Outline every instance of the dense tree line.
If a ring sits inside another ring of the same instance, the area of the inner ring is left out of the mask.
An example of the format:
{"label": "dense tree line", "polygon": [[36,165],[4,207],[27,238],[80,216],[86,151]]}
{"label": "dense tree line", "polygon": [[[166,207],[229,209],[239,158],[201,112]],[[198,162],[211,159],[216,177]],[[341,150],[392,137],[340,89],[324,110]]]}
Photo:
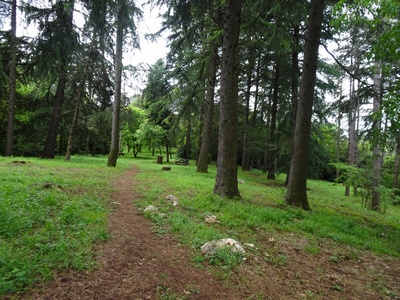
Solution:
{"label": "dense tree line", "polygon": [[[280,173],[286,173],[287,190],[285,202],[309,210],[306,189],[307,177],[344,182],[346,195],[367,191],[370,208],[380,210],[382,197],[390,193],[394,200],[397,195],[400,151],[399,110],[400,27],[398,18],[399,2],[394,0],[334,1],[247,1],[243,0],[211,1],[160,0],[150,1],[152,6],[164,6],[162,29],[155,36],[168,30],[170,51],[165,60],[161,59],[147,70],[147,82],[141,94],[129,99],[122,90],[124,74],[136,68],[123,65],[124,47],[139,47],[136,26],[143,12],[132,0],[110,1],[77,0],[45,2],[34,1],[27,2],[0,1],[3,26],[11,29],[0,32],[0,145],[4,155],[37,155],[46,158],[64,154],[67,161],[77,153],[109,154],[108,165],[114,167],[123,148],[138,155],[144,145],[170,158],[171,148],[175,147],[179,156],[197,161],[197,172],[207,172],[210,161],[217,161],[217,175],[214,192],[221,196],[240,198],[237,176],[237,165],[246,171],[262,170],[271,181]],[[39,33],[34,37],[16,36],[18,11],[27,24],[36,24]],[[75,17],[79,15],[85,22],[77,26]]]}

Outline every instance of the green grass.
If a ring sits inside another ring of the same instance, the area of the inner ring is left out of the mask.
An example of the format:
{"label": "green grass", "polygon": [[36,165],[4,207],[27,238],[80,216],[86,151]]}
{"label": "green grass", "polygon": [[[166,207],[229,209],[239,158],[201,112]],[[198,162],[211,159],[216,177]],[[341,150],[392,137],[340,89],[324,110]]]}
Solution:
{"label": "green grass", "polygon": [[[312,211],[308,212],[286,206],[283,201],[286,190],[283,183],[286,177],[282,174],[275,180],[267,180],[265,175],[239,171],[239,177],[245,182],[238,185],[243,199],[239,200],[223,199],[212,194],[216,173],[215,167],[211,166],[207,174],[196,173],[196,168],[193,160],[189,166],[178,166],[170,163],[171,171],[161,171],[161,166],[155,163],[156,159],[149,159],[145,155],[141,158],[134,160],[140,171],[138,178],[140,183],[136,189],[144,195],[139,203],[143,208],[148,205],[156,205],[169,215],[162,220],[163,224],[180,237],[183,242],[197,249],[207,241],[224,237],[234,238],[244,243],[256,243],[267,236],[273,236],[275,232],[287,232],[307,237],[312,243],[317,239],[328,239],[340,244],[351,246],[359,250],[369,250],[377,254],[386,254],[400,258],[400,207],[388,205],[384,214],[374,212],[362,207],[360,197],[344,197],[344,187],[327,182],[308,180],[308,195]],[[202,220],[206,214],[215,214],[221,222],[212,226],[205,224]],[[174,208],[163,199],[169,194],[173,194],[180,199],[180,205]],[[317,254],[318,249],[309,246],[306,251]]]}
{"label": "green grass", "polygon": [[[143,196],[135,203],[142,209],[149,205],[158,207],[158,213],[145,213],[153,222],[153,233],[160,235],[171,232],[183,243],[194,249],[193,262],[221,267],[238,265],[242,258],[231,255],[223,250],[210,257],[203,257],[198,249],[207,241],[230,237],[244,243],[263,244],[271,237],[282,235],[306,238],[307,242],[295,247],[318,256],[325,242],[351,246],[355,251],[368,250],[378,255],[382,254],[400,257],[400,207],[387,205],[384,215],[361,207],[361,199],[354,197],[344,197],[344,187],[321,181],[308,181],[308,194],[312,211],[308,212],[286,206],[283,201],[285,193],[284,181],[286,176],[281,175],[274,181],[267,180],[264,174],[239,171],[239,178],[245,181],[238,185],[243,199],[238,200],[223,199],[212,194],[216,173],[215,166],[211,166],[208,174],[197,173],[193,160],[188,167],[164,162],[164,166],[171,166],[171,171],[161,171],[162,166],[156,163],[156,158],[145,153],[134,159],[129,154],[118,160],[117,168],[106,168],[106,157],[73,157],[70,162],[64,162],[62,157],[51,160],[28,158],[0,158],[0,296],[11,292],[20,292],[34,284],[48,280],[57,272],[69,269],[90,270],[95,264],[92,254],[93,245],[107,239],[106,220],[108,213],[109,195],[112,191],[111,180],[134,164],[139,168],[135,189]],[[273,255],[269,258],[276,266],[285,267],[287,258],[283,255]],[[212,225],[204,223],[204,216],[214,214],[220,222]],[[176,208],[164,198],[170,194],[177,196],[180,202]],[[332,263],[340,261],[341,253],[339,249],[332,257]],[[163,290],[163,297],[176,297]],[[246,249],[256,256],[258,250]],[[23,165],[12,161],[27,161]]]}
{"label": "green grass", "polygon": [[108,183],[112,178],[128,167],[128,162],[119,162],[119,168],[106,168],[106,158],[75,157],[69,162],[64,162],[62,157],[51,160],[44,160],[33,158],[13,158],[0,158],[0,296],[9,293],[22,291],[32,284],[48,280],[52,277],[55,272],[72,268],[77,270],[92,269],[94,262],[91,251],[94,243],[107,239],[106,223],[107,211],[107,195],[112,191]]}

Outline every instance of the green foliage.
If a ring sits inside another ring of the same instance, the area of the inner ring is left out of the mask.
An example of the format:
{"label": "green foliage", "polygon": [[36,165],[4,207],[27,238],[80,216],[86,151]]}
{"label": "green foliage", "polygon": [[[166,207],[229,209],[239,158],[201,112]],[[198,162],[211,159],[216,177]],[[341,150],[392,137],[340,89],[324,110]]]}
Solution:
{"label": "green foliage", "polygon": [[126,146],[129,152],[131,148],[137,154],[140,149],[142,141],[139,138],[135,133],[139,130],[141,124],[145,123],[147,118],[145,111],[136,106],[131,104],[128,108],[123,111],[122,116],[123,123],[121,132],[121,136],[122,150]]}
{"label": "green foliage", "polygon": [[100,165],[104,165],[104,158],[81,158],[77,157],[67,165],[60,157],[53,161],[47,161],[35,159],[25,160],[21,158],[0,158],[0,184],[2,188],[0,192],[0,296],[9,293],[22,291],[34,283],[50,280],[55,272],[66,270],[71,268],[78,270],[89,270],[93,267],[95,262],[91,252],[94,243],[107,239],[106,223],[107,211],[107,196],[110,191],[108,184],[109,179],[120,171],[102,168],[99,173]]}
{"label": "green foliage", "polygon": [[362,203],[366,208],[371,199],[372,191],[373,191],[371,170],[348,165],[343,163],[330,163],[329,165],[340,171],[340,176],[336,181],[341,182],[345,185],[353,188],[355,192],[360,194]]}
{"label": "green foliage", "polygon": [[170,110],[171,102],[171,89],[170,85],[168,81],[169,77],[167,69],[162,59],[159,59],[155,64],[150,67],[147,78],[147,83],[145,88],[143,92],[143,98],[142,105],[146,110],[148,114],[150,122],[157,125],[163,126],[164,129],[168,129],[168,124],[167,119],[171,114],[171,108]]}
{"label": "green foliage", "polygon": [[236,252],[232,251],[228,246],[226,247],[222,247],[214,250],[212,254],[208,255],[208,263],[211,265],[222,266],[231,268],[243,263],[243,256],[240,252]]}
{"label": "green foliage", "polygon": [[162,127],[158,125],[150,124],[149,122],[145,122],[140,125],[138,130],[135,132],[134,137],[136,141],[139,145],[144,144],[146,144],[149,148],[153,150],[153,153],[156,147],[160,150],[160,154],[161,154],[162,144],[164,138],[166,134]]}

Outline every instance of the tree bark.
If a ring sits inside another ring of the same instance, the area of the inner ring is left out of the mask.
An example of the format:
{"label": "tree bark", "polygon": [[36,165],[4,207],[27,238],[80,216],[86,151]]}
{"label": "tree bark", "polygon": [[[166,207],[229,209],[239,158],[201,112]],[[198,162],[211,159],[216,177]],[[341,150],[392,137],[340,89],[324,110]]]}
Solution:
{"label": "tree bark", "polygon": [[80,110],[80,106],[81,102],[85,89],[87,74],[88,67],[90,62],[90,55],[92,48],[93,44],[92,44],[89,49],[88,55],[86,58],[83,70],[83,77],[81,81],[76,99],[75,107],[74,112],[72,123],[70,128],[69,133],[66,152],[64,159],[65,161],[69,161],[71,157],[72,153],[72,145],[75,129],[77,125]]}
{"label": "tree bark", "polygon": [[301,207],[305,210],[310,210],[310,208],[307,197],[306,189],[310,142],[311,122],[314,92],[315,86],[318,57],[318,51],[320,40],[321,26],[323,18],[324,4],[324,0],[312,0],[310,8],[304,51],[304,61],[299,96],[299,100],[297,110],[296,120],[293,149],[293,156],[291,161],[291,165],[289,183],[285,199],[286,203],[293,206]]}
{"label": "tree bark", "polygon": [[204,173],[208,173],[209,154],[211,143],[212,134],[212,130],[214,111],[214,100],[215,90],[216,76],[218,61],[218,44],[214,44],[211,53],[208,69],[208,78],[207,80],[205,106],[202,125],[201,142],[198,160],[197,167],[197,172]]}
{"label": "tree bark", "polygon": [[373,167],[372,190],[371,205],[371,209],[376,211],[380,211],[380,196],[379,187],[381,182],[382,164],[382,155],[380,146],[381,126],[381,117],[379,117],[381,102],[382,94],[381,84],[382,86],[382,77],[380,67],[377,67],[377,72],[374,76],[374,83],[373,88],[375,92],[373,103],[373,113],[374,117],[372,129],[375,137],[373,151]]}
{"label": "tree bark", "polygon": [[[399,187],[399,174],[400,158],[399,160],[400,152],[400,133],[397,133],[396,142],[395,158],[394,167],[393,184],[393,188],[398,189]],[[396,193],[398,193],[397,191]]]}
{"label": "tree bark", "polygon": [[[342,113],[341,108],[342,104],[341,104],[343,89],[343,79],[341,78],[340,90],[339,94],[338,107],[337,127],[336,147],[336,162],[339,163],[340,161],[340,156],[341,138],[341,123]],[[336,168],[336,172],[335,181],[337,185],[339,182],[340,171],[339,168]]]}
{"label": "tree bark", "polygon": [[184,158],[186,159],[190,159],[191,145],[191,133],[192,127],[191,122],[192,124],[191,117],[190,115],[189,117],[187,127],[186,136],[185,151]]}
{"label": "tree bark", "polygon": [[82,80],[81,85],[79,88],[78,94],[76,98],[76,100],[73,118],[69,133],[66,152],[64,159],[65,161],[69,161],[71,157],[72,153],[72,146],[73,138],[78,121],[79,114],[80,110],[81,101],[83,96],[86,80],[86,65],[85,67],[84,73],[84,77]]}
{"label": "tree bark", "polygon": [[[268,131],[267,134],[265,136],[264,153],[263,172],[264,173],[266,173],[268,170],[269,147],[270,140],[269,142],[269,140],[270,136]],[[268,129],[271,122],[271,114],[272,100],[273,86],[271,83],[267,98],[268,100],[267,106],[268,108],[268,112],[266,118],[266,124],[268,127]]]}
{"label": "tree bark", "polygon": [[235,198],[241,198],[238,187],[237,173],[238,127],[238,73],[239,69],[238,58],[241,8],[241,0],[227,0],[223,15],[223,43],[221,69],[221,77],[220,116],[219,125],[218,148],[217,175],[214,189],[214,193],[222,197]]}
{"label": "tree bark", "polygon": [[[70,160],[72,153],[72,145],[73,137],[78,118],[80,107],[81,95],[81,91],[82,87],[81,87],[78,93],[76,100],[73,118],[72,123],[70,128],[69,133],[67,144],[66,153],[64,159],[64,161],[70,161]],[[81,83],[84,84],[84,82]]]}
{"label": "tree bark", "polygon": [[[291,159],[293,143],[293,137],[295,122],[296,111],[299,93],[299,80],[300,76],[299,61],[299,49],[300,29],[300,25],[295,25],[293,32],[293,38],[294,42],[292,52],[292,66],[291,89],[291,111],[289,112],[289,116],[290,124],[293,129],[290,137],[289,154],[289,162]],[[285,186],[288,186],[290,174],[290,162],[289,164],[285,181]]]}
{"label": "tree bark", "polygon": [[267,169],[268,173],[267,175],[267,179],[275,180],[275,169],[274,158],[275,150],[272,150],[271,147],[276,148],[276,135],[275,133],[276,129],[276,125],[278,101],[278,95],[280,76],[280,71],[279,62],[277,62],[275,66],[275,71],[273,87],[274,89],[272,97],[271,115],[271,119],[269,135],[269,145],[267,163],[268,164]]}
{"label": "tree bark", "polygon": [[252,84],[253,80],[252,75],[252,70],[254,62],[254,55],[252,49],[250,49],[249,57],[249,61],[247,73],[246,85],[245,100],[246,104],[245,109],[245,121],[243,133],[243,149],[241,166],[243,171],[250,171],[250,156],[248,144],[248,131],[250,130],[249,125],[250,100]]}
{"label": "tree bark", "polygon": [[119,143],[120,121],[121,92],[122,80],[122,69],[123,47],[123,37],[124,29],[122,17],[123,13],[123,6],[122,4],[123,0],[118,0],[117,30],[116,43],[115,70],[114,96],[113,109],[112,127],[111,138],[111,147],[110,152],[108,156],[107,166],[115,168],[119,154]]}
{"label": "tree bark", "polygon": [[[66,52],[67,46],[66,44],[64,50],[65,52],[61,58],[60,67],[60,72],[58,78],[56,93],[54,100],[53,109],[48,131],[47,136],[43,150],[42,157],[47,158],[53,159],[55,156],[55,151],[60,121],[61,120],[62,106],[64,101],[65,89],[67,84],[68,68],[70,58],[70,54]],[[75,1],[71,0],[68,12],[64,12],[67,14],[68,26],[72,27],[73,19],[73,14]]]}
{"label": "tree bark", "polygon": [[64,101],[65,89],[67,82],[67,67],[65,66],[61,72],[62,72],[59,77],[58,80],[55,98],[54,100],[52,116],[50,122],[46,140],[42,154],[42,158],[46,158],[53,159],[55,156],[55,151],[57,140],[58,131],[61,118],[62,106]]}
{"label": "tree bark", "polygon": [[[348,154],[347,161],[348,165],[354,166],[357,164],[358,142],[358,132],[357,128],[359,114],[358,113],[359,108],[358,93],[358,89],[355,84],[356,80],[353,76],[350,79],[350,93],[349,91],[350,98],[349,121],[349,135]],[[352,31],[350,34],[352,35],[352,50],[350,54],[351,55],[350,59],[351,63],[351,69],[354,74],[358,74],[359,65],[358,61],[359,61],[358,57],[359,55],[358,46],[354,36],[356,34]],[[345,196],[350,196],[350,186],[346,184],[345,191]],[[356,187],[355,192],[356,194]]]}
{"label": "tree bark", "polygon": [[16,97],[16,69],[17,59],[16,54],[17,50],[16,37],[16,29],[17,25],[16,23],[17,1],[13,0],[11,4],[11,23],[10,46],[10,50],[9,73],[9,83],[8,114],[7,132],[6,137],[6,141],[5,156],[13,156],[14,138],[15,109]]}
{"label": "tree bark", "polygon": [[170,160],[169,155],[170,157],[170,150],[169,141],[167,136],[165,136],[165,140],[166,154],[166,161],[168,164]]}

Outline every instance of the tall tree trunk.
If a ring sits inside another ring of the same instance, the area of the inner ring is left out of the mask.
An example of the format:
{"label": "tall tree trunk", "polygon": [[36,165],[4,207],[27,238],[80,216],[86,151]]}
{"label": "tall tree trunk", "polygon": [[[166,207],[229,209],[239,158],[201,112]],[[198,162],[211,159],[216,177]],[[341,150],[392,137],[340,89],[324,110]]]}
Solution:
{"label": "tall tree trunk", "polygon": [[[269,133],[268,131],[265,137],[264,153],[263,172],[264,173],[266,173],[268,169],[269,147],[270,140],[270,137]],[[269,127],[271,120],[272,95],[273,91],[273,86],[271,83],[267,98],[268,100],[268,105],[267,103],[268,110],[267,108],[268,112],[266,119],[266,123],[267,127]]]}
{"label": "tall tree trunk", "polygon": [[75,130],[77,126],[80,109],[80,107],[83,95],[86,82],[86,68],[85,66],[84,74],[84,78],[83,78],[78,91],[78,94],[76,98],[74,113],[71,126],[69,132],[65,157],[64,158],[65,161],[69,161],[71,157],[72,153],[72,144],[75,131]]}
{"label": "tall tree trunk", "polygon": [[373,125],[372,129],[375,137],[373,151],[373,171],[372,186],[371,209],[379,212],[380,208],[380,196],[379,187],[381,182],[382,164],[382,155],[380,146],[381,140],[381,117],[379,117],[381,103],[382,93],[382,77],[380,68],[378,65],[376,74],[374,76],[374,83],[373,88],[375,92],[373,103]]}
{"label": "tall tree trunk", "polygon": [[256,73],[255,84],[254,96],[253,111],[251,116],[250,125],[254,128],[255,128],[257,121],[257,111],[259,96],[260,83],[261,69],[261,65],[262,61],[261,55],[258,56]]}
{"label": "tall tree trunk", "polygon": [[250,92],[252,79],[251,76],[251,72],[248,72],[248,73],[245,96],[246,101],[245,112],[245,121],[243,133],[243,148],[242,161],[241,165],[243,171],[249,171],[249,161],[250,161],[249,157],[250,155],[248,149],[248,140],[249,122],[250,100]]}
{"label": "tall tree trunk", "polygon": [[168,137],[166,135],[165,139],[166,155],[166,161],[168,164],[170,160],[169,155],[170,157],[170,150]]}
{"label": "tall tree trunk", "polygon": [[64,65],[58,80],[55,98],[54,100],[52,116],[50,122],[46,140],[43,151],[42,156],[44,158],[49,158],[51,159],[55,157],[55,151],[57,140],[58,131],[61,118],[62,108],[63,103],[64,99],[65,89],[67,82],[67,69],[66,65]]}
{"label": "tall tree trunk", "polygon": [[321,26],[323,18],[324,6],[324,0],[312,0],[309,15],[304,50],[304,60],[297,111],[296,120],[293,149],[293,156],[291,162],[291,166],[289,183],[285,199],[286,203],[293,206],[302,207],[305,211],[310,209],[307,197],[306,189],[310,142],[311,122],[314,92],[315,86],[318,57],[318,51],[320,40]]}
{"label": "tall tree trunk", "polygon": [[[341,119],[342,115],[341,108],[342,104],[341,103],[342,99],[343,87],[343,79],[339,79],[341,80],[340,87],[339,97],[338,104],[338,110],[337,125],[337,129],[336,148],[336,162],[339,163],[340,161],[340,156],[341,136]],[[335,181],[337,185],[339,181],[340,172],[339,168],[336,168],[336,172]]]}
{"label": "tall tree trunk", "polygon": [[88,67],[90,62],[90,56],[93,44],[93,41],[92,44],[89,49],[88,55],[85,60],[83,71],[83,77],[81,81],[76,99],[75,107],[74,112],[72,123],[69,131],[69,135],[68,137],[66,153],[64,159],[65,161],[69,161],[71,157],[72,153],[72,146],[73,138],[77,124],[79,115],[81,102],[85,89],[87,74]]}
{"label": "tall tree trunk", "polygon": [[11,23],[10,46],[9,74],[9,87],[8,110],[8,117],[7,130],[6,141],[5,156],[13,156],[14,138],[15,109],[16,95],[16,69],[17,59],[16,54],[17,50],[16,37],[16,28],[17,26],[16,21],[17,5],[16,0],[11,1]]}
{"label": "tall tree trunk", "polygon": [[187,130],[186,133],[185,156],[184,154],[184,157],[186,159],[190,159],[191,141],[191,129],[192,131],[191,119],[189,115]]}
{"label": "tall tree trunk", "polygon": [[[70,59],[70,54],[66,52],[69,47],[65,46],[64,53],[61,59],[60,64],[60,72],[58,78],[56,93],[54,100],[53,109],[48,131],[47,136],[43,150],[42,155],[43,158],[49,158],[51,159],[55,157],[55,151],[59,126],[61,119],[62,107],[64,100],[65,90],[67,83],[68,70],[68,66]],[[68,26],[72,28],[73,24],[73,14],[75,1],[71,0],[69,4],[64,7],[68,7],[68,11],[64,12],[67,14]]]}
{"label": "tall tree trunk", "polygon": [[[300,76],[299,61],[299,49],[300,29],[300,25],[295,25],[293,32],[293,38],[294,42],[292,52],[292,66],[291,89],[291,110],[289,113],[289,117],[291,128],[293,128],[292,133],[290,137],[289,154],[289,162],[291,159],[292,153],[293,141],[294,137],[293,137],[295,121],[296,111],[299,93],[299,80]],[[285,186],[288,186],[290,174],[290,162],[289,164],[285,181]]]}
{"label": "tall tree trunk", "polygon": [[243,171],[250,171],[250,156],[248,144],[248,131],[250,130],[249,125],[250,105],[251,91],[253,79],[252,76],[252,70],[254,63],[254,58],[253,60],[254,55],[252,49],[250,49],[249,57],[249,62],[247,68],[248,68],[247,73],[246,85],[245,100],[246,104],[245,109],[245,121],[243,133],[243,148],[242,161],[241,165]]}
{"label": "tall tree trunk", "polygon": [[[73,137],[77,123],[79,114],[81,98],[82,91],[83,87],[80,87],[76,99],[74,113],[71,126],[69,132],[65,157],[64,156],[64,161],[70,161],[70,160],[72,153],[72,145]],[[85,84],[84,80],[81,84],[81,86]]]}
{"label": "tall tree trunk", "polygon": [[278,101],[278,95],[280,76],[280,67],[278,61],[275,66],[275,71],[273,87],[274,85],[274,91],[272,97],[271,115],[271,119],[269,135],[269,144],[268,157],[267,161],[268,165],[267,169],[268,173],[267,178],[270,179],[275,179],[275,166],[274,162],[275,150],[271,149],[271,147],[276,148],[276,125]]}
{"label": "tall tree trunk", "polygon": [[212,134],[212,130],[214,111],[214,100],[215,90],[216,76],[218,61],[218,48],[219,46],[216,42],[213,46],[211,53],[208,69],[208,74],[206,90],[206,96],[204,108],[204,112],[202,126],[201,138],[201,142],[197,166],[197,172],[206,173],[208,172],[209,154],[211,143]]}
{"label": "tall tree trunk", "polygon": [[[261,63],[261,59],[260,54],[257,62],[257,66],[255,82],[254,98],[253,109],[250,120],[249,120],[248,124],[249,124],[248,128],[247,133],[251,130],[255,130],[257,117],[258,114],[257,111],[259,95],[259,88]],[[244,170],[250,171],[253,165],[255,159],[254,158],[254,152],[250,150],[249,145],[254,142],[253,139],[248,139],[247,137],[247,157],[245,161],[244,162],[245,166]],[[260,168],[260,158],[258,157],[257,162],[258,160],[258,164],[257,167]]]}
{"label": "tall tree trunk", "polygon": [[110,152],[108,156],[107,166],[115,168],[119,154],[119,143],[120,121],[121,92],[122,78],[122,69],[123,47],[123,37],[124,29],[122,16],[123,14],[123,0],[118,0],[117,27],[116,45],[115,68],[114,98],[113,107],[112,129],[111,136],[111,147]]}
{"label": "tall tree trunk", "polygon": [[[349,135],[348,154],[347,161],[348,165],[352,166],[356,165],[356,150],[358,146],[357,135],[357,110],[358,104],[357,97],[356,93],[357,93],[354,82],[355,78],[350,78],[350,100],[349,123]],[[345,191],[345,196],[350,196],[350,186],[346,184]]]}
{"label": "tall tree trunk", "polygon": [[242,0],[227,0],[223,15],[223,43],[221,69],[221,76],[220,117],[219,124],[217,174],[214,190],[214,193],[220,196],[230,198],[241,197],[238,187],[237,173],[238,127],[238,73],[239,69],[238,56],[239,44],[240,24],[241,8]]}
{"label": "tall tree trunk", "polygon": [[395,158],[394,167],[393,184],[393,188],[398,189],[399,187],[399,174],[400,158],[399,160],[400,154],[400,132],[397,133],[396,142]]}

